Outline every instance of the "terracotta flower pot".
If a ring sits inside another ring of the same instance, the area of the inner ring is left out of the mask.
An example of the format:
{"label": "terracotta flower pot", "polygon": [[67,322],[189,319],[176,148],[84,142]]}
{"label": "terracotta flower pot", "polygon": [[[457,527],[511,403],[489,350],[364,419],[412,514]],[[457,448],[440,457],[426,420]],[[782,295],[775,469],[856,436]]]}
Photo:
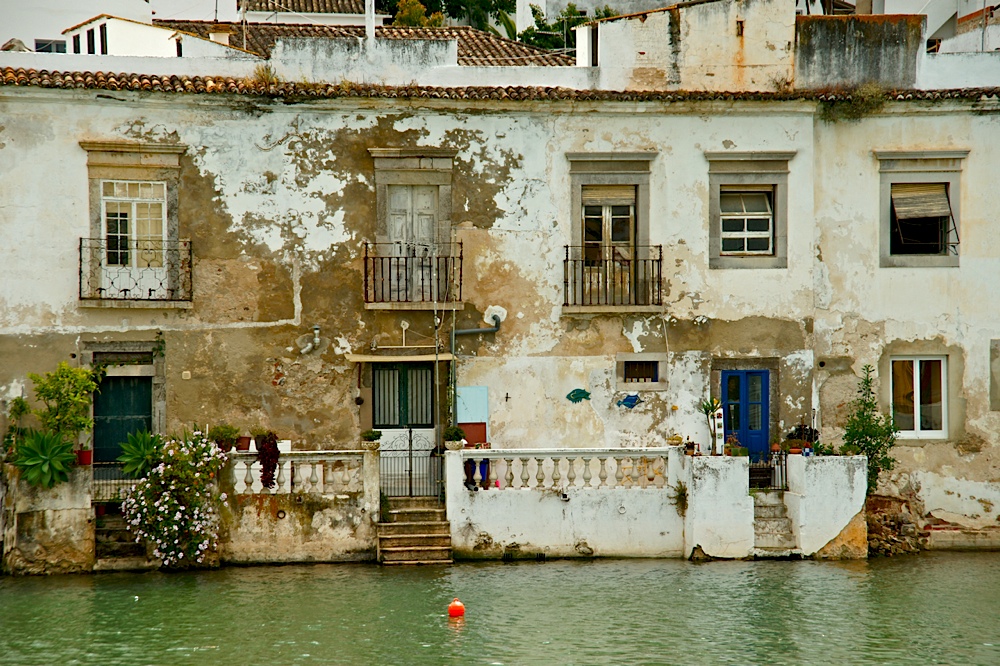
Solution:
{"label": "terracotta flower pot", "polygon": [[235,446],[237,451],[249,451],[251,438],[248,435],[239,437]]}
{"label": "terracotta flower pot", "polygon": [[93,458],[93,451],[90,449],[79,449],[76,451],[77,457],[77,464],[81,466],[91,465]]}

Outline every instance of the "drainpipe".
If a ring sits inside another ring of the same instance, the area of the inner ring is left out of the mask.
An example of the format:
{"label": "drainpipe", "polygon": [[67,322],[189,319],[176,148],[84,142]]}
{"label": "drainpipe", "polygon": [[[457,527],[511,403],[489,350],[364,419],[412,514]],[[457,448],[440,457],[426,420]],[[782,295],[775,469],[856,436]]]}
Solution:
{"label": "drainpipe", "polygon": [[452,412],[451,416],[453,425],[457,424],[457,370],[456,347],[456,336],[461,335],[468,335],[484,333],[495,333],[499,331],[502,320],[500,314],[493,314],[492,319],[494,326],[489,328],[467,329],[452,329],[450,337],[450,341],[452,358]]}

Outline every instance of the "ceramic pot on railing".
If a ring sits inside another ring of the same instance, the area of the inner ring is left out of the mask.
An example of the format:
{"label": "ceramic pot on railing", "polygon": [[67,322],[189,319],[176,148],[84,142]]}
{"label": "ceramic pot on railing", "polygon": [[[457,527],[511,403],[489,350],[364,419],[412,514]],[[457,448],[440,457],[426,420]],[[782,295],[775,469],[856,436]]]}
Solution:
{"label": "ceramic pot on railing", "polygon": [[464,449],[464,440],[450,440],[444,442],[445,448],[451,451],[458,451]]}

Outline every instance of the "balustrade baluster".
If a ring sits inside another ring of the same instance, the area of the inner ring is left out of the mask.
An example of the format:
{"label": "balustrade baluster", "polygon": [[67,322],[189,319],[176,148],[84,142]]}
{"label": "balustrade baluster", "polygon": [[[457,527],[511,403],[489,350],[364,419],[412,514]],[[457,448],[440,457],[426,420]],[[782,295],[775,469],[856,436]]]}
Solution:
{"label": "balustrade baluster", "polygon": [[627,461],[627,468],[625,472],[624,483],[626,488],[632,488],[634,484],[632,478],[634,470],[634,464],[632,456],[626,456],[623,461]]}
{"label": "balustrade baluster", "polygon": [[571,488],[576,486],[576,472],[575,470],[577,458],[573,457],[570,457],[566,459],[568,463],[567,478],[567,486]]}
{"label": "balustrade baluster", "polygon": [[303,477],[301,471],[301,464],[293,462],[292,465],[292,492],[308,492],[308,489],[303,486]]}
{"label": "balustrade baluster", "polygon": [[346,459],[343,462],[343,470],[341,479],[343,487],[342,488],[342,492],[347,492],[351,480],[349,468],[349,463]]}
{"label": "balustrade baluster", "polygon": [[608,487],[606,481],[608,476],[606,467],[607,459],[606,457],[602,456],[599,459],[599,471],[598,475],[599,481],[599,487],[604,488]]}
{"label": "balustrade baluster", "polygon": [[279,461],[277,467],[276,488],[275,493],[277,494],[285,492],[285,485],[286,479],[284,471],[287,463]]}
{"label": "balustrade baluster", "polygon": [[562,458],[558,457],[552,457],[553,464],[552,479],[552,488],[558,490],[560,487],[560,482],[561,478],[560,471],[560,465]]}
{"label": "balustrade baluster", "polygon": [[477,487],[481,487],[481,483],[483,479],[481,468],[481,460],[473,458],[474,465],[473,466],[473,481]]}
{"label": "balustrade baluster", "polygon": [[244,492],[249,494],[253,492],[253,484],[254,482],[251,470],[253,464],[252,459],[245,459],[243,463],[245,465],[244,486]]}
{"label": "balustrade baluster", "polygon": [[590,482],[592,477],[592,471],[590,465],[592,458],[588,457],[582,458],[583,462],[583,487],[586,488],[592,487],[591,486]]}
{"label": "balustrade baluster", "polygon": [[506,458],[505,456],[504,461],[506,466],[505,475],[505,489],[511,489],[513,486],[513,478],[514,480],[513,471],[513,458]]}
{"label": "balustrade baluster", "polygon": [[542,489],[546,486],[544,484],[545,476],[543,464],[543,458],[539,457],[535,458],[536,464],[536,474],[535,476],[536,482],[535,489]]}
{"label": "balustrade baluster", "polygon": [[615,457],[616,473],[615,471],[616,488],[621,488],[623,485],[623,479],[624,475],[623,468],[623,458],[617,456]]}
{"label": "balustrade baluster", "polygon": [[491,460],[488,466],[489,471],[488,476],[488,484],[487,490],[494,490],[498,489],[497,486],[497,465],[495,460]]}
{"label": "balustrade baluster", "polygon": [[528,485],[529,474],[528,469],[528,462],[529,458],[520,458],[521,466],[521,472],[520,479],[521,483],[520,488],[523,489],[527,489]]}
{"label": "balustrade baluster", "polygon": [[323,466],[323,494],[333,494],[335,491],[333,477],[333,462],[328,460],[321,463]]}
{"label": "balustrade baluster", "polygon": [[657,460],[658,459],[654,457],[649,460],[647,471],[647,479],[649,487],[653,487],[655,478],[655,470],[654,468]]}

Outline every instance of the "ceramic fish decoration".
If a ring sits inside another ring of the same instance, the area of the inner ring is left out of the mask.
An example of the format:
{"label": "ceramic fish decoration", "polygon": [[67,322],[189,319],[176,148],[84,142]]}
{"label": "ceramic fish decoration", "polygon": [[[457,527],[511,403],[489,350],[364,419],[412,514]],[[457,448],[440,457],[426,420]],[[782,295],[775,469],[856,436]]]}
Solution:
{"label": "ceramic fish decoration", "polygon": [[581,388],[577,388],[572,391],[566,396],[570,401],[574,403],[578,403],[584,400],[589,400],[591,393]]}
{"label": "ceramic fish decoration", "polygon": [[631,394],[616,402],[617,405],[626,407],[630,409],[634,408],[637,404],[643,402],[638,395]]}

